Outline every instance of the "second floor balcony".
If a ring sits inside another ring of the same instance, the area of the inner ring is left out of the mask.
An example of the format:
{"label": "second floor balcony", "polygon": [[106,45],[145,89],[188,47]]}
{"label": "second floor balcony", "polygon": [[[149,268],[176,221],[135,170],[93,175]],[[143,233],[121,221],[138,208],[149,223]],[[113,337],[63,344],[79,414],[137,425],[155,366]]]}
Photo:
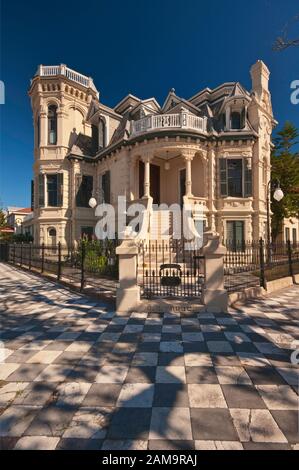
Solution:
{"label": "second floor balcony", "polygon": [[131,135],[132,137],[149,132],[165,130],[166,129],[178,129],[194,131],[200,133],[207,133],[207,118],[197,116],[188,112],[182,112],[180,113],[164,114],[154,115],[150,115],[146,116],[141,119],[136,121],[132,121],[131,126]]}

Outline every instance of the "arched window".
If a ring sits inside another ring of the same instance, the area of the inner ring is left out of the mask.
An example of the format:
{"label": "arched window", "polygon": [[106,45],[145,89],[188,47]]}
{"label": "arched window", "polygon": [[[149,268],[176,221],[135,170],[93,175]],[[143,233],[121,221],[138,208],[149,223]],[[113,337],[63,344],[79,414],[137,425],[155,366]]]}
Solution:
{"label": "arched window", "polygon": [[52,145],[56,145],[57,141],[57,106],[55,105],[50,105],[48,108],[48,144]]}
{"label": "arched window", "polygon": [[231,115],[231,129],[240,129],[241,127],[241,116],[240,112],[232,112]]}
{"label": "arched window", "polygon": [[[55,228],[54,227],[50,227],[48,230],[48,244],[53,247],[50,252],[53,254],[56,252],[56,241],[57,243],[56,233],[57,233]],[[53,250],[54,247],[54,252]]]}
{"label": "arched window", "polygon": [[101,117],[99,120],[99,149],[101,149],[105,147],[106,145],[106,127],[105,122]]}

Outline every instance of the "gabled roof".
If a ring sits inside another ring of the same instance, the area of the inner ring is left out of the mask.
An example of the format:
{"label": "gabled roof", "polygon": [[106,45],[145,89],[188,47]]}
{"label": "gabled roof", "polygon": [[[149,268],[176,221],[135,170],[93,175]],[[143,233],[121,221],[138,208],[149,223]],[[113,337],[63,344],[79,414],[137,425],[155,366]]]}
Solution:
{"label": "gabled roof", "polygon": [[247,91],[244,88],[239,82],[236,82],[234,86],[230,95],[230,97],[244,95],[248,95]]}
{"label": "gabled roof", "polygon": [[17,212],[27,214],[32,212],[32,209],[30,208],[25,208],[21,209]]}
{"label": "gabled roof", "polygon": [[157,112],[161,111],[161,108],[159,104],[155,98],[148,98],[150,99],[142,100],[136,105],[131,109],[131,114],[134,115],[134,113],[138,112],[139,109],[143,107],[148,110],[151,111],[157,111]]}
{"label": "gabled roof", "polygon": [[162,106],[162,111],[165,112],[170,109],[174,107],[174,105],[176,105],[181,102],[181,98],[176,95],[175,90],[173,87],[169,92]]}
{"label": "gabled roof", "polygon": [[142,100],[133,95],[129,94],[121,100],[114,108],[114,111],[120,114],[121,114],[129,108],[131,108],[134,106],[135,106],[141,102]]}
{"label": "gabled roof", "polygon": [[176,95],[175,90],[171,89],[167,96],[167,97],[163,105],[162,110],[164,113],[170,110],[175,111],[177,107],[183,107],[188,109],[192,112],[198,113],[198,108],[189,101]]}

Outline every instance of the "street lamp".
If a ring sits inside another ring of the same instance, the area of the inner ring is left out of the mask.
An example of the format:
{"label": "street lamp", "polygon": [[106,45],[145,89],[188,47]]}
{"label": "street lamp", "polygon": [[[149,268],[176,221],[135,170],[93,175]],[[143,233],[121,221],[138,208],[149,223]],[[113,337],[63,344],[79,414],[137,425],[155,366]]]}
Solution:
{"label": "street lamp", "polygon": [[88,203],[91,208],[93,209],[97,206],[99,198],[100,195],[101,197],[101,202],[103,203],[105,202],[104,197],[104,190],[102,189],[100,189],[95,191],[95,196],[93,196],[90,198]]}
{"label": "street lamp", "polygon": [[89,200],[89,205],[91,208],[95,208],[97,204],[97,200],[93,197],[92,196]]}
{"label": "street lamp", "polygon": [[267,242],[268,260],[270,260],[270,246],[271,242],[270,215],[270,211],[271,193],[271,189],[275,189],[273,194],[273,198],[278,202],[282,200],[284,196],[284,194],[281,188],[280,187],[280,182],[277,178],[277,180],[273,181],[270,180],[267,185]]}

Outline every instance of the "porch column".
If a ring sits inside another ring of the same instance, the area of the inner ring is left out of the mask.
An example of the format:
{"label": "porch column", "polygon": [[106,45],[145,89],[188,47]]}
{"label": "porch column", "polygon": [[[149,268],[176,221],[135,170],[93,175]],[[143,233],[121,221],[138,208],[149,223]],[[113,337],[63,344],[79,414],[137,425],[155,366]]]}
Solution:
{"label": "porch column", "polygon": [[190,153],[183,153],[183,157],[185,161],[186,167],[186,174],[185,191],[185,195],[188,196],[192,196],[192,178],[191,163],[193,159],[194,155]]}
{"label": "porch column", "polygon": [[144,194],[143,198],[149,198],[150,196],[150,162],[152,158],[152,156],[150,155],[146,155],[141,158],[144,163]]}

